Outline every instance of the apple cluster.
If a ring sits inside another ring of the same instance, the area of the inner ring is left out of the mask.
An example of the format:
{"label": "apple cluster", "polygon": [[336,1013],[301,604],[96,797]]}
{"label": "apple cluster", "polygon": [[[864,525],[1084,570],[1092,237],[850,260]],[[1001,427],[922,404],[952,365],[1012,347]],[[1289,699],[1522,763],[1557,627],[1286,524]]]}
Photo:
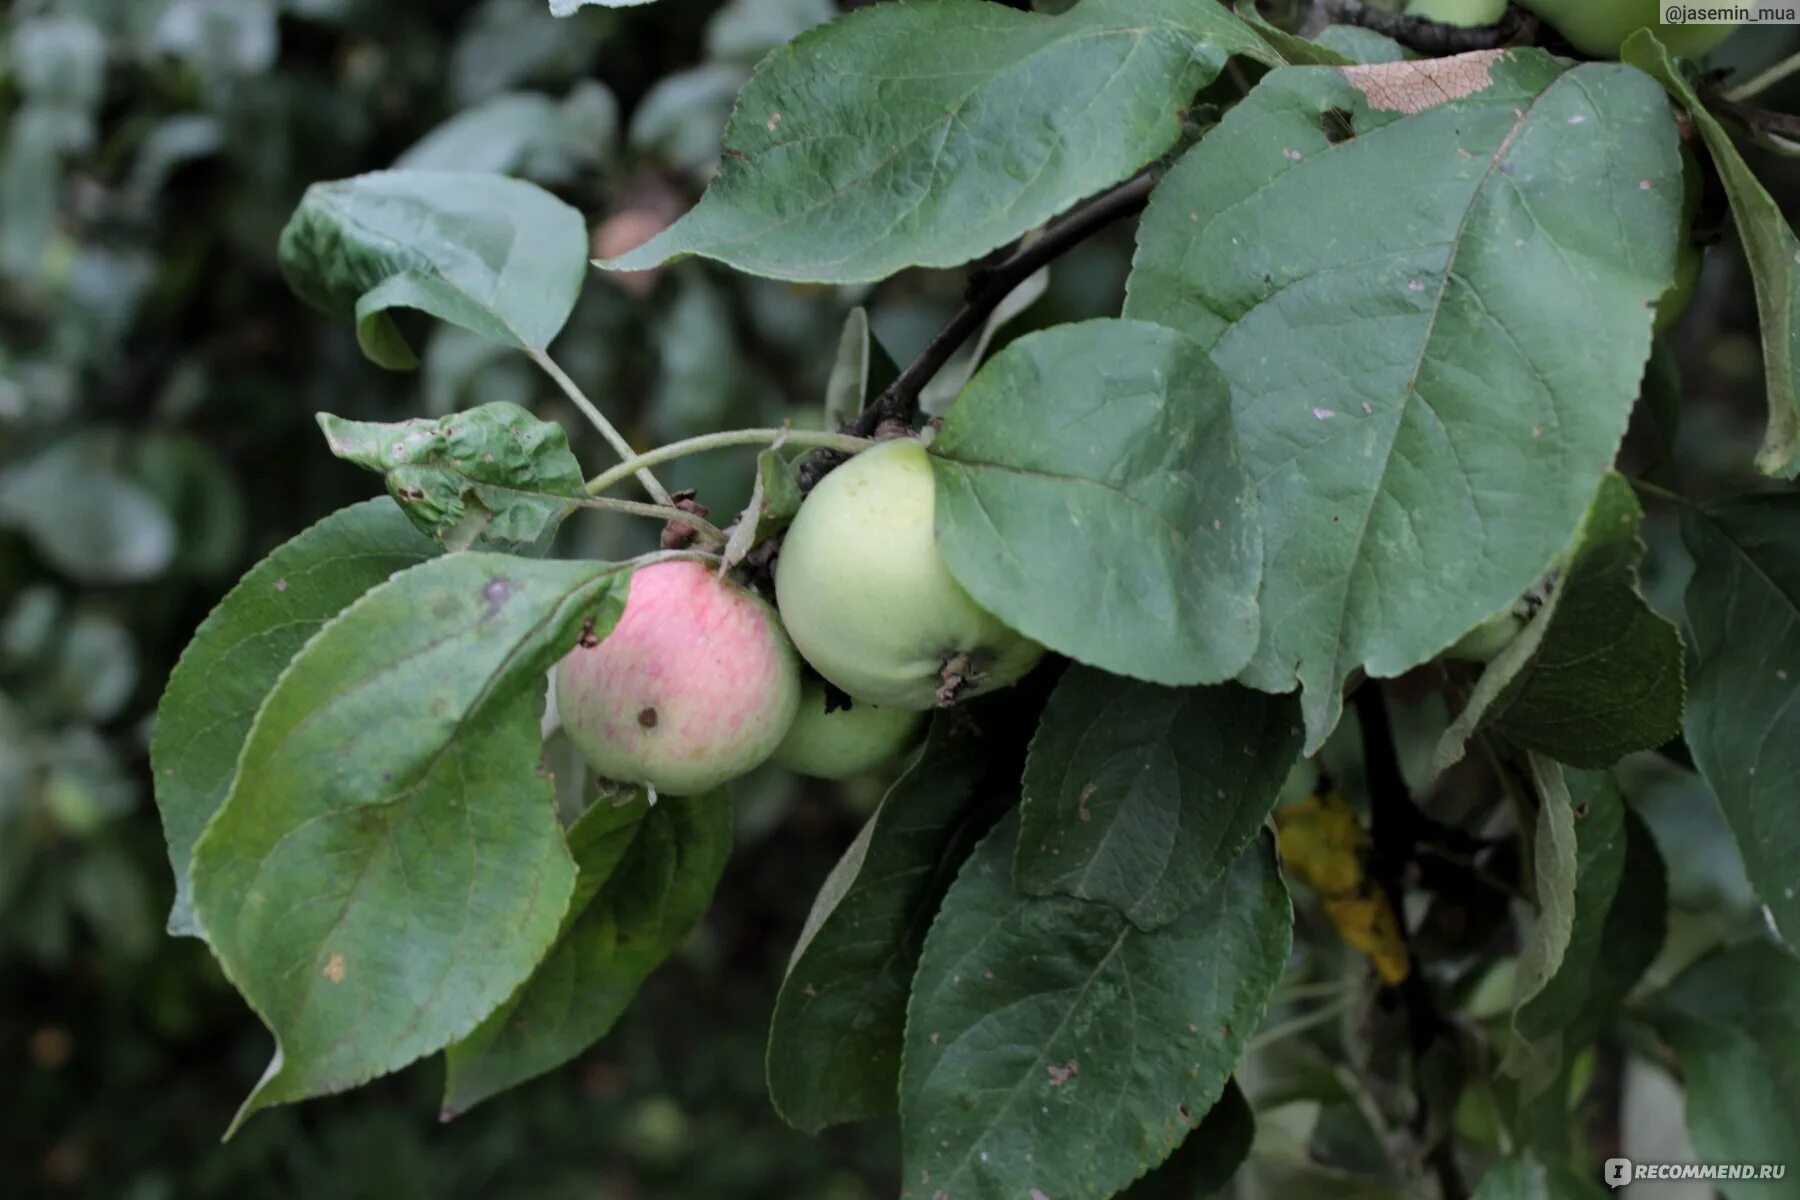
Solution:
{"label": "apple cluster", "polygon": [[[564,730],[599,775],[672,795],[703,794],[769,760],[804,774],[836,779],[862,774],[891,760],[916,741],[926,711],[1014,683],[1035,665],[1045,651],[983,610],[949,574],[933,537],[934,487],[928,456],[919,440],[902,437],[879,444],[827,475],[804,501],[784,540],[775,575],[777,607],[699,561],[658,561],[634,572],[622,616],[605,638],[575,648],[555,669],[555,700]],[[827,682],[851,697],[851,707],[828,711],[825,683],[802,678],[801,657]]]}

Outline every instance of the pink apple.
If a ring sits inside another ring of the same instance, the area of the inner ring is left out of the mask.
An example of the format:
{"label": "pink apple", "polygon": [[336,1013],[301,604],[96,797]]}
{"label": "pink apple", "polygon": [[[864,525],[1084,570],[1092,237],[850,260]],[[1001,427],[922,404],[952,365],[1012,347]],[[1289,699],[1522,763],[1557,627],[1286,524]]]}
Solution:
{"label": "pink apple", "polygon": [[556,667],[556,703],[566,732],[596,772],[609,779],[648,786],[669,796],[705,793],[763,763],[780,743],[794,720],[801,691],[797,657],[772,607],[743,587],[718,577],[701,563],[669,560],[635,571],[622,616],[610,633],[593,647],[578,647]]}

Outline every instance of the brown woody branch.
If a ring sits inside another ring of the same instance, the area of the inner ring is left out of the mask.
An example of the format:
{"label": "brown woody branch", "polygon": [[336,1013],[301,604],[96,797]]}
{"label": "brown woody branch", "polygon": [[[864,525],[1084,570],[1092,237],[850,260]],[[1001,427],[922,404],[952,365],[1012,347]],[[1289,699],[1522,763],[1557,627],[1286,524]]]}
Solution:
{"label": "brown woody branch", "polygon": [[[971,273],[963,304],[908,365],[843,430],[848,433],[868,437],[889,421],[909,425],[917,415],[920,393],[963,343],[980,330],[997,307],[1025,279],[1101,229],[1141,211],[1157,178],[1148,168],[1123,183],[1080,204],[1045,227],[1037,237],[1020,244],[991,265]],[[799,470],[801,490],[807,490],[845,458],[839,451],[819,450],[810,455]]]}
{"label": "brown woody branch", "polygon": [[1324,0],[1324,10],[1331,19],[1369,29],[1388,37],[1411,49],[1427,55],[1446,55],[1498,48],[1535,33],[1539,19],[1514,5],[1509,6],[1499,23],[1485,26],[1461,26],[1372,7],[1359,0]]}

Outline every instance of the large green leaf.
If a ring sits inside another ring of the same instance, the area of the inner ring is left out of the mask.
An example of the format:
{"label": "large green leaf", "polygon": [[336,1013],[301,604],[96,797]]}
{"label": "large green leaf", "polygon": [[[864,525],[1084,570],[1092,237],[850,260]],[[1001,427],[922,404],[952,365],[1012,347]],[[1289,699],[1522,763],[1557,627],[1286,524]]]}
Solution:
{"label": "large green leaf", "polygon": [[1519,637],[1489,664],[1467,704],[1440,741],[1435,762],[1441,770],[1462,757],[1468,738],[1487,725],[1518,745],[1575,766],[1603,769],[1630,752],[1658,747],[1680,733],[1684,688],[1684,650],[1676,627],[1650,607],[1639,590],[1638,571],[1645,549],[1638,532],[1643,514],[1628,482],[1615,472],[1607,474],[1541,610]]}
{"label": "large green leaf", "polygon": [[949,569],[976,600],[1010,626],[1057,651],[1112,672],[1172,685],[1221,682],[1243,669],[1258,641],[1256,590],[1261,557],[1253,490],[1238,456],[1226,385],[1196,346],[1173,332],[1142,322],[1099,320],[1053,328],[1015,341],[982,368],[957,401],[929,449],[936,483],[936,536]]}
{"label": "large green leaf", "polygon": [[1119,1195],[1121,1200],[1202,1200],[1222,1191],[1250,1153],[1256,1130],[1255,1115],[1241,1088],[1232,1080],[1199,1123],[1168,1159]]}
{"label": "large green leaf", "polygon": [[1706,108],[1685,75],[1647,29],[1630,38],[1620,57],[1659,80],[1685,109],[1705,143],[1728,197],[1737,231],[1750,266],[1760,317],[1768,412],[1767,428],[1755,461],[1766,474],[1790,478],[1800,473],[1800,243],[1782,210],[1737,149],[1728,131]]}
{"label": "large green leaf", "polygon": [[407,170],[379,172],[311,186],[281,236],[279,259],[290,285],[307,302],[334,316],[355,317],[359,344],[371,360],[390,369],[412,369],[418,362],[387,312],[394,308],[415,308],[509,346],[540,351],[557,335],[571,313],[586,271],[587,231],[580,213],[541,189],[519,180],[489,174]]}
{"label": "large green leaf", "polygon": [[1141,683],[1077,666],[1065,673],[1046,708],[1027,763],[1014,882],[1021,892],[1037,895],[1061,894],[1109,904],[1148,930],[1176,919],[1212,888],[1262,826],[1297,757],[1301,731],[1293,698],[1270,696],[1235,684],[1176,689]]}
{"label": "large green leaf", "polygon": [[1013,1200],[1036,1191],[1059,1200],[1104,1200],[1168,1157],[1217,1098],[1261,1017],[1291,946],[1291,909],[1266,838],[1254,843],[1214,888],[1174,923],[1145,933],[1111,907],[1063,897],[1020,896],[1009,881],[1019,825],[1010,815],[977,849],[953,885],[927,939],[909,1006],[900,1092],[904,1164],[901,1197],[910,1199]]}
{"label": "large green leaf", "polygon": [[1800,1158],[1800,962],[1770,943],[1750,942],[1709,955],[1687,969],[1657,1000],[1658,1023],[1675,1048],[1685,1085],[1687,1125],[1700,1161],[1720,1163],[1787,1163],[1787,1176],[1783,1182],[1721,1181],[1718,1188],[1731,1200],[1800,1196],[1794,1165]]}
{"label": "large green leaf", "polygon": [[550,562],[468,552],[426,561],[370,591],[308,641],[265,699],[249,731],[229,794],[193,850],[193,907],[224,969],[277,1037],[277,1055],[237,1118],[269,1105],[352,1087],[462,1038],[521,984],[554,940],[576,876],[554,809],[551,781],[537,772],[544,673],[586,632],[605,636],[623,607],[629,571],[606,563]]}
{"label": "large green leaf", "polygon": [[344,508],[279,547],[243,577],[200,626],[172,673],[158,709],[150,751],[156,801],[160,809],[177,890],[168,924],[171,933],[201,936],[191,905],[190,862],[195,841],[226,797],[253,717],[291,659],[324,623],[395,573],[437,555],[439,547],[419,534],[389,500],[377,499]]}
{"label": "large green leaf", "polygon": [[572,507],[570,501],[584,496],[584,477],[561,425],[539,419],[513,403],[495,402],[434,420],[418,419],[392,423],[358,422],[323,413],[316,417],[333,455],[382,474],[391,495],[417,527],[452,550],[466,549],[478,540],[500,547],[524,547],[539,542]]}
{"label": "large green leaf", "polygon": [[[664,798],[646,813],[638,803],[635,814],[590,810],[570,831],[580,874],[573,904],[558,941],[524,986],[463,1040],[448,1048],[443,1112],[446,1117],[460,1113],[487,1098],[570,1060],[609,1031],[650,973],[677,948],[705,913],[730,853],[731,811],[728,797],[721,793],[693,798]],[[601,822],[601,827],[577,840],[590,818]]]}
{"label": "large green leaf", "polygon": [[[1349,674],[1396,675],[1436,655],[1488,615],[1513,602],[1567,546],[1621,440],[1651,343],[1651,306],[1672,280],[1684,185],[1674,119],[1649,78],[1613,63],[1571,65],[1538,50],[1521,50],[1352,68],[1296,67],[1273,71],[1174,169],[1154,194],[1140,230],[1125,315],[1161,321],[1201,341],[1231,383],[1239,443],[1260,497],[1265,559],[1260,647],[1243,680],[1267,691],[1303,687],[1308,750],[1317,749],[1338,719]],[[1379,194],[1377,205],[1333,203],[1321,198]]]}
{"label": "large green leaf", "polygon": [[1711,786],[1735,836],[1751,882],[1787,944],[1800,948],[1800,808],[1795,805],[1795,785],[1800,779],[1800,494],[1772,494],[1728,500],[1682,514],[1683,538],[1696,563],[1685,601],[1693,658],[1685,732],[1696,766]]}
{"label": "large green leaf", "polygon": [[936,718],[919,759],[893,787],[821,887],[793,953],[776,1004],[766,1059],[771,1100],[786,1121],[805,1132],[894,1111],[908,992],[928,926],[955,872],[993,814],[980,793],[994,750],[976,725],[946,713]]}
{"label": "large green leaf", "polygon": [[689,253],[714,258],[756,275],[827,282],[871,281],[912,265],[949,266],[975,259],[1142,167],[1172,146],[1181,132],[1180,112],[1234,53],[1279,62],[1258,38],[1220,6],[1183,0],[1088,0],[1055,17],[970,0],[923,0],[919,3],[869,6],[802,35],[766,58],[743,91],[724,133],[724,159],[699,206],[650,242],[602,266],[637,271]]}

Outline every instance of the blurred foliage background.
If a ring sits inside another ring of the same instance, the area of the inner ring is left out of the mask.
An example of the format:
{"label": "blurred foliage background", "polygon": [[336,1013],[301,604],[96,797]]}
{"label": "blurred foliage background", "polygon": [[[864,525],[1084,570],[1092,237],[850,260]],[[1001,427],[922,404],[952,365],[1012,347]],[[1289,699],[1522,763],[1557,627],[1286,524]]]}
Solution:
{"label": "blurred foliage background", "polygon": [[[163,681],[191,631],[242,569],[325,513],[373,493],[369,476],[328,456],[312,422],[316,411],[390,421],[504,398],[563,421],[591,470],[606,462],[604,448],[526,360],[449,328],[414,327],[426,348],[418,375],[387,375],[362,359],[348,326],[329,323],[293,298],[274,262],[277,234],[308,183],[394,165],[510,171],[547,186],[589,214],[597,254],[627,249],[681,212],[705,185],[735,93],[762,54],[837,10],[830,0],[681,0],[554,21],[541,0],[11,0],[0,22],[0,1114],[0,1178],[8,1195],[162,1198],[548,1196],[859,1198],[893,1194],[894,1130],[877,1125],[810,1140],[782,1127],[765,1100],[761,1055],[776,983],[813,893],[879,791],[879,780],[840,792],[768,775],[740,803],[739,851],[702,932],[648,986],[620,1028],[574,1065],[443,1127],[434,1120],[439,1067],[425,1064],[351,1096],[267,1113],[223,1147],[217,1138],[266,1061],[270,1041],[197,942],[163,936],[171,884],[146,777],[147,728]],[[955,273],[909,275],[869,292],[753,281],[690,262],[648,276],[594,277],[554,353],[642,446],[727,426],[823,423],[821,400],[840,324],[852,304],[869,303],[878,337],[902,360],[946,317],[960,293]],[[1694,311],[1668,342],[1688,399],[1672,456],[1661,423],[1640,422],[1629,451],[1696,495],[1745,484],[1761,409],[1753,304],[1741,262],[1728,244],[1711,254]],[[1678,801],[1693,778],[1659,759],[1643,780],[1640,807],[1672,848],[1688,845],[1679,897],[1702,923],[1744,920],[1749,898],[1728,837]],[[1116,312],[1131,242],[1117,229],[1057,263],[1017,329]],[[664,474],[724,514],[743,503],[751,456],[688,458]],[[612,557],[648,547],[656,527],[589,513],[565,532],[567,553]],[[1734,40],[1722,62],[1766,63],[1800,42],[1788,30]],[[1673,606],[1681,583],[1680,550],[1660,534],[1653,590]],[[1770,175],[1792,200],[1794,171],[1769,158]]]}

